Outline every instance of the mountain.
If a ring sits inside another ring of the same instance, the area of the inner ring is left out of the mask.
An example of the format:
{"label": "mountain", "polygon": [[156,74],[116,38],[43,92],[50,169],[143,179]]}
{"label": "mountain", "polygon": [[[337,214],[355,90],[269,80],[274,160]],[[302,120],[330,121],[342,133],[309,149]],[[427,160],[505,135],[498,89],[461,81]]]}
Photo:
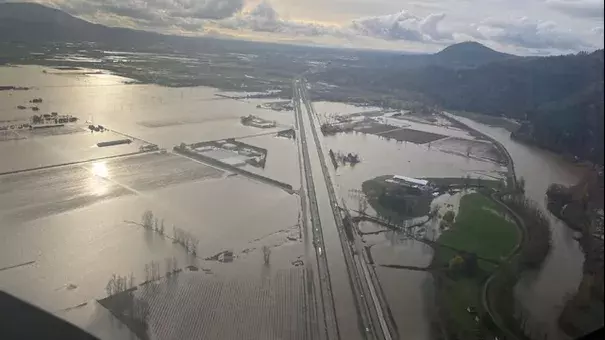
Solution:
{"label": "mountain", "polygon": [[502,115],[525,121],[526,129],[518,135],[524,139],[546,148],[603,164],[603,92],[604,54],[602,49],[591,53],[581,53],[572,55],[532,58],[507,58],[482,65],[474,68],[454,69],[435,65],[420,69],[385,74],[375,83],[383,83],[389,87],[415,91],[422,94],[438,105],[447,109],[477,112],[498,116]]}
{"label": "mountain", "polygon": [[494,62],[502,61],[521,57],[496,51],[485,46],[477,42],[463,42],[448,46],[439,52],[431,54],[402,55],[392,58],[390,67],[394,67],[400,69],[416,69],[431,66],[438,66],[452,69],[465,68],[473,68]]}
{"label": "mountain", "polygon": [[157,33],[123,28],[109,27],[89,22],[72,16],[60,10],[33,3],[0,3],[0,41],[33,43],[52,42],[105,42],[119,45],[144,44],[158,42],[163,36]]}
{"label": "mountain", "polygon": [[455,68],[456,67],[475,67],[498,61],[516,58],[517,56],[496,51],[476,42],[463,42],[449,46],[432,56],[433,64]]}

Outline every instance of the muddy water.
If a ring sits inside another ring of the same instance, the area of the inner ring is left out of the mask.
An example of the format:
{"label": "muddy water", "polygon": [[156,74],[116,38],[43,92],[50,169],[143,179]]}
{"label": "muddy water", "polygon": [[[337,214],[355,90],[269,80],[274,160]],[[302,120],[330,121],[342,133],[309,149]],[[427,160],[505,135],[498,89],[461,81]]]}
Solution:
{"label": "muddy water", "polygon": [[556,320],[563,306],[566,294],[573,293],[578,287],[582,274],[582,266],[584,257],[579,245],[573,238],[573,232],[563,223],[548,212],[545,202],[545,194],[548,187],[551,183],[558,183],[566,185],[573,185],[578,181],[583,171],[580,167],[565,161],[559,156],[547,151],[519,143],[510,139],[510,133],[504,129],[487,126],[464,118],[459,118],[472,127],[494,138],[504,145],[513,158],[517,177],[523,177],[526,181],[526,195],[538,203],[550,218],[552,237],[552,250],[539,271],[526,273],[516,287],[516,293],[519,300],[531,315],[530,319],[534,328],[546,330],[549,339],[564,339],[568,338],[557,328]]}
{"label": "muddy water", "polygon": [[[299,204],[297,198],[278,189],[239,177],[227,177],[196,162],[168,153],[151,162],[123,158],[54,169],[41,175],[35,172],[4,176],[0,185],[0,268],[29,263],[12,269],[0,271],[0,288],[70,319],[60,310],[105,296],[105,285],[112,274],[127,275],[132,273],[137,284],[145,279],[144,265],[156,260],[164,271],[164,259],[175,257],[180,268],[190,264],[209,267],[217,273],[229,268],[261,268],[269,271],[291,267],[303,252],[296,227]],[[253,135],[268,131],[242,126],[239,121],[241,116],[252,114],[277,122],[280,128],[291,126],[293,118],[292,112],[279,112],[255,108],[259,100],[216,99],[216,90],[204,87],[181,89],[165,88],[153,85],[125,85],[127,79],[107,74],[96,75],[60,75],[43,73],[43,66],[0,67],[1,85],[32,86],[32,91],[0,91],[0,121],[26,119],[33,114],[33,110],[18,110],[17,105],[29,106],[32,98],[43,98],[39,113],[57,112],[76,116],[130,135],[142,138],[169,149],[179,143]],[[0,169],[13,170],[109,155],[90,148],[100,138],[113,138],[113,134],[76,133],[0,142]],[[171,237],[173,225],[187,231],[199,239],[197,258],[192,257],[179,245],[132,222],[140,222],[142,212],[148,209],[166,222],[166,233]],[[104,328],[97,313],[78,308],[70,312],[82,327]],[[280,140],[275,153],[269,148],[269,171],[277,175],[282,165],[280,153],[288,153],[292,140]],[[231,264],[202,260],[224,250],[233,250],[235,259]],[[270,246],[274,254],[269,267],[263,264],[261,247]],[[259,146],[273,146],[269,137]]]}
{"label": "muddy water", "polygon": [[350,190],[360,190],[362,182],[375,177],[388,174],[403,175],[413,177],[464,177],[468,175],[474,178],[490,178],[494,177],[501,178],[503,169],[500,165],[486,160],[472,159],[449,153],[445,153],[427,144],[421,145],[410,143],[403,143],[392,141],[373,135],[368,135],[361,133],[352,133],[350,134],[340,134],[325,138],[326,146],[337,152],[355,152],[359,154],[361,162],[354,166],[339,167],[337,173],[337,184],[343,197],[349,198],[354,208],[357,204],[355,198],[350,195]]}
{"label": "muddy water", "polygon": [[[124,223],[125,219],[139,220],[141,211],[152,208],[168,220],[197,234],[203,244],[205,257],[230,246],[236,250],[250,246],[248,241],[295,224],[297,201],[279,191],[231,180],[224,186],[214,179],[190,184],[175,185],[161,190],[151,190],[143,195],[129,195],[79,209],[75,212],[22,223],[17,237],[31,246],[15,247],[20,243],[7,241],[14,251],[10,253],[24,262],[37,259],[41,249],[48,255],[32,268],[23,267],[10,274],[7,270],[1,275],[15,292],[35,297],[40,304],[51,309],[62,308],[102,294],[106,278],[113,272],[124,274],[132,271],[141,278],[143,263],[175,255],[181,264],[187,261],[187,255],[171,244],[152,238]],[[16,68],[0,67],[1,85],[32,86],[32,91],[0,91],[0,120],[27,119],[34,111],[17,109],[18,105],[30,106],[29,99],[43,97],[39,113],[57,112],[76,116],[150,141],[169,149],[178,143],[246,136],[266,132],[239,124],[240,116],[252,114],[274,121],[285,127],[292,125],[294,114],[255,108],[262,100],[231,100],[216,98],[217,90],[203,87],[189,88],[167,88],[154,85],[126,85],[128,79],[108,74],[90,75],[60,75],[43,73],[44,67],[29,66]],[[364,134],[343,134],[326,138],[326,145],[335,151],[358,152],[363,162],[353,167],[339,167],[336,181],[342,196],[355,208],[356,200],[349,190],[359,190],[363,181],[383,174],[396,174],[419,177],[502,177],[503,168],[491,162],[439,151],[436,146],[399,143]],[[568,229],[553,218],[553,250],[541,271],[526,275],[517,287],[517,293],[537,322],[547,325],[552,334],[557,334],[555,320],[565,294],[575,289],[581,276],[582,254]],[[430,332],[429,319],[425,315],[431,304],[430,291],[430,275],[424,272],[382,268],[377,271],[388,299],[394,301],[391,307],[403,338],[428,339]],[[502,142],[514,158],[518,176],[525,177],[527,194],[542,205],[547,186],[552,182],[574,184],[580,171],[551,154],[510,141],[506,131],[468,122]],[[396,243],[397,238],[382,236],[382,244],[397,245],[377,255],[385,260],[401,255],[411,263],[421,264],[427,257],[427,250],[422,244]],[[290,141],[284,141],[276,152],[269,151],[269,172],[277,174],[282,166],[279,155],[290,153]],[[372,109],[326,103],[314,105],[319,113],[368,111]],[[78,242],[78,247],[65,248],[65,236]],[[138,254],[120,254],[117,249],[142,249]],[[73,281],[79,286],[74,291],[60,288]],[[267,138],[258,138],[259,146],[274,144]],[[242,197],[256,197],[255,201],[269,204],[250,204]],[[52,154],[44,153],[44,162],[56,162]],[[91,216],[103,220],[102,224],[90,225]],[[279,179],[295,183],[297,178],[287,175]],[[96,262],[99,254],[108,260],[101,265]],[[288,173],[298,174],[289,165],[284,167]],[[225,191],[218,199],[211,193]],[[77,253],[89,249],[86,257]],[[28,286],[21,285],[23,281],[33,282]],[[18,140],[1,143],[19,144]],[[70,266],[56,266],[61,261]]]}
{"label": "muddy water", "polygon": [[[46,70],[53,70],[46,67],[33,66],[0,67],[0,81],[1,85],[25,86],[33,88],[27,91],[0,91],[0,121],[15,119],[28,119],[34,112],[29,109],[31,98],[42,98],[38,113],[57,112],[61,114],[70,114],[79,118],[83,121],[90,120],[96,123],[155,143],[165,148],[171,148],[182,141],[187,143],[263,133],[268,131],[240,125],[240,117],[251,114],[276,122],[280,128],[289,127],[293,124],[293,115],[291,111],[278,112],[266,109],[256,108],[257,104],[268,101],[259,99],[235,100],[217,97],[218,90],[206,87],[182,88],[169,88],[156,85],[140,85],[124,84],[129,79],[109,74],[91,75],[57,74],[42,73]],[[18,104],[26,106],[26,110],[17,109]]]}
{"label": "muddy water", "polygon": [[[503,169],[500,165],[484,160],[467,158],[456,154],[443,152],[427,144],[401,143],[387,140],[378,136],[359,133],[341,134],[325,138],[326,146],[336,151],[359,153],[362,162],[352,167],[341,167],[337,169],[336,184],[338,189],[350,208],[357,209],[357,194],[353,191],[361,189],[361,184],[368,179],[387,174],[396,174],[414,177],[463,177],[468,174],[472,177],[501,178]],[[432,337],[431,315],[434,304],[431,275],[426,271],[407,270],[378,267],[377,272],[381,284],[402,339],[428,339]],[[426,245],[403,235],[390,231],[364,237],[377,264],[391,264],[424,267],[430,263],[432,256],[432,249]],[[434,220],[415,230],[429,239],[436,239],[439,234],[439,222]],[[447,203],[451,206],[447,209],[457,210],[458,195],[438,197],[437,202]],[[377,231],[362,224],[363,231]],[[374,213],[370,206],[367,213]],[[442,133],[448,130],[442,129]]]}

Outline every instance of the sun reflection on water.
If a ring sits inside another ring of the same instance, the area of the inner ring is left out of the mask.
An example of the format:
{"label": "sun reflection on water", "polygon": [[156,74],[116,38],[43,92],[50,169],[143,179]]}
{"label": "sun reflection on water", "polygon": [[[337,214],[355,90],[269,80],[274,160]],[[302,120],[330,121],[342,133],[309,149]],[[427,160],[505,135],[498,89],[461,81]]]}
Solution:
{"label": "sun reflection on water", "polygon": [[110,190],[111,183],[107,180],[106,180],[109,176],[109,170],[105,162],[96,162],[92,164],[91,171],[91,176],[89,180],[89,189],[91,193],[96,196],[102,196],[108,193]]}
{"label": "sun reflection on water", "polygon": [[99,177],[106,178],[109,176],[109,173],[106,162],[96,162],[92,164],[92,174]]}

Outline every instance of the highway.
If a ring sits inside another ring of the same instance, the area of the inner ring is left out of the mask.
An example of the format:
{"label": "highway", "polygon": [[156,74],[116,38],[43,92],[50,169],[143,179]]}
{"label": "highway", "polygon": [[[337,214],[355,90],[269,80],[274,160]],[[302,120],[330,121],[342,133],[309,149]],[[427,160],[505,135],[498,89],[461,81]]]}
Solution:
{"label": "highway", "polygon": [[308,217],[317,262],[319,299],[320,310],[324,315],[325,336],[329,339],[391,339],[391,331],[385,316],[384,299],[375,287],[376,279],[373,275],[373,268],[369,269],[361,253],[362,245],[352,237],[352,233],[347,237],[342,211],[334,188],[320,138],[319,122],[306,92],[306,84],[303,78],[296,78],[293,83],[294,103],[298,133],[298,141],[301,170],[301,196],[304,215]]}
{"label": "highway", "polygon": [[327,257],[325,251],[322,228],[316,196],[315,185],[311,168],[311,161],[306,134],[306,131],[309,127],[308,123],[304,121],[301,106],[301,102],[296,80],[294,86],[294,102],[296,121],[296,126],[298,130],[297,142],[301,175],[301,191],[300,195],[303,214],[303,226],[312,240],[312,244],[315,254],[317,275],[313,276],[316,280],[312,283],[316,286],[315,293],[319,292],[315,302],[316,307],[318,334],[319,338],[324,339],[340,339],[338,323],[337,324],[330,274]]}

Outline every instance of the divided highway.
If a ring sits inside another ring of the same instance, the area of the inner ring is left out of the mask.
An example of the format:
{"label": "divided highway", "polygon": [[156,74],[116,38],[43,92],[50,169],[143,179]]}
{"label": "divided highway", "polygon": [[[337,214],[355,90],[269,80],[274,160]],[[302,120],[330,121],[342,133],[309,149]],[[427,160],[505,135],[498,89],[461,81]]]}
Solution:
{"label": "divided highway", "polygon": [[381,305],[381,300],[374,286],[375,278],[371,274],[363,258],[358,254],[356,242],[347,238],[343,221],[342,210],[338,202],[319,136],[319,122],[315,121],[316,116],[307,95],[304,79],[298,78],[293,81],[294,104],[298,133],[298,142],[301,170],[301,196],[303,211],[310,225],[317,264],[318,280],[315,284],[319,286],[318,317],[323,314],[321,336],[330,339],[391,339],[391,333],[384,315],[385,310]]}

